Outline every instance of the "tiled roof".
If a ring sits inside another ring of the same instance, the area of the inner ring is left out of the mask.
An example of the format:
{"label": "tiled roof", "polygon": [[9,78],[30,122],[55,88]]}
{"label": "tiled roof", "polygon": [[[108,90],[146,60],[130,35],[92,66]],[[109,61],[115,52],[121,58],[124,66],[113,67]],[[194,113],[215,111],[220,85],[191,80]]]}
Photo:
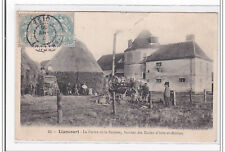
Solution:
{"label": "tiled roof", "polygon": [[167,60],[179,59],[188,58],[192,58],[196,57],[211,61],[211,60],[197,44],[193,41],[188,41],[184,42],[176,43],[165,45],[161,45],[159,49],[154,53],[151,55],[147,57],[147,61],[146,62],[154,61]]}
{"label": "tiled roof", "polygon": [[[112,70],[112,65],[113,55],[111,54],[107,54],[109,55],[103,55],[97,62],[102,69],[103,70]],[[115,67],[119,69],[120,68],[124,68],[124,53],[119,53],[115,55]]]}

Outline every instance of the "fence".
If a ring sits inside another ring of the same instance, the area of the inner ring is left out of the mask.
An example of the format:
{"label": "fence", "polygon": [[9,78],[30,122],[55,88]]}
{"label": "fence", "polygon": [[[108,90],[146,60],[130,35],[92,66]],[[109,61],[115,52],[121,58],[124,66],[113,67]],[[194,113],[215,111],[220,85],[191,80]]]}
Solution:
{"label": "fence", "polygon": [[[193,92],[189,91],[190,92],[179,92],[171,91],[171,97],[172,99],[170,100],[174,101],[175,105],[180,103],[183,102],[191,103],[202,102],[211,102],[213,101],[213,97],[212,92],[205,90],[202,92],[197,93]],[[151,92],[151,98],[152,102],[159,102],[165,99],[164,98],[163,92]]]}

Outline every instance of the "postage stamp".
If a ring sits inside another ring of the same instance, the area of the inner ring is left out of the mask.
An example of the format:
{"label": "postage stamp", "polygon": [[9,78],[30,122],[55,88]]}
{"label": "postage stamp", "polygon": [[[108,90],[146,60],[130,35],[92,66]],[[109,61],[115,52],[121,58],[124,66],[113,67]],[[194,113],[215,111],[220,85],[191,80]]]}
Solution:
{"label": "postage stamp", "polygon": [[18,17],[17,26],[17,37],[19,44],[16,48],[17,55],[16,104],[16,140],[49,141],[97,141],[136,142],[215,142],[217,138],[217,106],[219,101],[218,96],[218,54],[219,50],[218,43],[218,13],[214,12],[194,13],[173,13],[163,12],[159,13],[149,12],[145,13],[141,12],[134,13],[124,12],[17,12]]}
{"label": "postage stamp", "polygon": [[73,14],[69,13],[59,13],[59,14],[48,12],[39,13],[41,12],[37,13],[28,13],[30,14],[24,13],[18,13],[19,25],[19,42],[21,46],[31,47],[40,52],[51,51],[53,51],[61,46],[74,46],[75,41],[74,40],[74,29]]}

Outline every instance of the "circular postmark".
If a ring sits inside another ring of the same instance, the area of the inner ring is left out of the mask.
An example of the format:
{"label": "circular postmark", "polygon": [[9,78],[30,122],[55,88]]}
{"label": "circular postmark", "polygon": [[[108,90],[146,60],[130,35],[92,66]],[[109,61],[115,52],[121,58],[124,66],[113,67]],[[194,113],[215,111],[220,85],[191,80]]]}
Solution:
{"label": "circular postmark", "polygon": [[63,27],[59,20],[55,17],[51,15],[43,14],[44,15],[39,15],[32,18],[28,24],[27,26],[26,33],[26,37],[27,41],[31,46],[35,48],[36,51],[44,52],[45,51],[54,51],[56,47],[60,47],[63,41],[64,36],[63,33]]}

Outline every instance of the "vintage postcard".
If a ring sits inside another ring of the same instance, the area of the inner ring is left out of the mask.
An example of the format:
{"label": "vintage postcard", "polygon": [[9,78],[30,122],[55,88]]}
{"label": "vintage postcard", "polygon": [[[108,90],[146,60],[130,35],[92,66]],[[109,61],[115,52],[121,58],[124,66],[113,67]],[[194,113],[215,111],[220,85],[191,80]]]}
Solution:
{"label": "vintage postcard", "polygon": [[197,142],[217,142],[217,106],[219,102],[218,97],[218,54],[219,50],[218,43],[218,13],[173,13],[165,12],[159,13],[149,12],[143,13],[123,12],[30,12],[17,11],[16,75],[16,141],[71,141],[124,142],[180,142],[184,143]]}

